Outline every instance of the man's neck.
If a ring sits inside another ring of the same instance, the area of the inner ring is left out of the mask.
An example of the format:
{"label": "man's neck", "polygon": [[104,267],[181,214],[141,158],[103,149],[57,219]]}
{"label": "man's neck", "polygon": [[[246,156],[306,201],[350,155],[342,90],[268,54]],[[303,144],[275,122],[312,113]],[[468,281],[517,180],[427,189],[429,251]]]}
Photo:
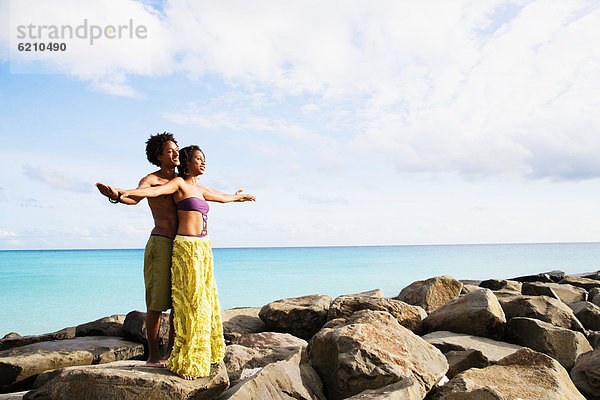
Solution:
{"label": "man's neck", "polygon": [[175,167],[169,168],[161,166],[160,170],[156,173],[161,177],[167,179],[172,179],[176,176],[175,171]]}

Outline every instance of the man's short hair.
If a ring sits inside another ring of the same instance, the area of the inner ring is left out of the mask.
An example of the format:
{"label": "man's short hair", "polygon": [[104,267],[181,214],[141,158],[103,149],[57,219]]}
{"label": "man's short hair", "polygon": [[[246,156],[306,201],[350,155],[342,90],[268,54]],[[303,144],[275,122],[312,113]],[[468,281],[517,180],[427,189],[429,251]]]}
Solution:
{"label": "man's short hair", "polygon": [[162,154],[164,144],[168,141],[173,141],[177,146],[177,142],[172,134],[167,132],[162,132],[151,136],[146,142],[146,155],[149,162],[161,168],[161,164],[157,157]]}

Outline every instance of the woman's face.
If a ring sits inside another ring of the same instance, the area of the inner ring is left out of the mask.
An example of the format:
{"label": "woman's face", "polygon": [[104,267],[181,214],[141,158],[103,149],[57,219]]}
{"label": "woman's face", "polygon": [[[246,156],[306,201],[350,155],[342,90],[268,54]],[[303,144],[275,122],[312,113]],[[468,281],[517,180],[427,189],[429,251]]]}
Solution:
{"label": "woman's face", "polygon": [[205,160],[204,156],[201,151],[195,150],[192,154],[192,156],[188,164],[188,170],[191,175],[201,175],[204,173],[205,165]]}

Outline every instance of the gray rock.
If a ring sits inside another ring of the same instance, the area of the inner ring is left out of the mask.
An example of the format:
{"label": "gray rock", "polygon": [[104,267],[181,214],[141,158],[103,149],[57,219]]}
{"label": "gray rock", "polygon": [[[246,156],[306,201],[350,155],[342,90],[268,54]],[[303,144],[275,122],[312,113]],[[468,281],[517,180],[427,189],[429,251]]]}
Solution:
{"label": "gray rock", "polygon": [[444,354],[449,365],[449,368],[445,375],[450,379],[451,379],[458,374],[466,370],[473,368],[483,368],[489,366],[490,364],[489,360],[485,357],[481,351],[475,350],[468,350],[464,351],[450,351]]}
{"label": "gray rock", "polygon": [[552,271],[535,275],[531,275],[514,278],[512,280],[523,282],[554,282],[556,283],[563,279],[566,275],[563,271],[557,270]]}
{"label": "gray rock", "polygon": [[473,291],[481,289],[478,285],[463,284],[463,286],[461,290],[461,295],[464,295]]}
{"label": "gray rock", "polygon": [[445,354],[451,351],[479,351],[487,359],[489,363],[496,363],[501,359],[523,348],[522,346],[516,345],[494,340],[488,338],[446,331],[436,331],[423,336],[424,340],[433,345]]}
{"label": "gray rock", "polygon": [[269,364],[259,370],[252,376],[241,381],[218,397],[218,400],[245,400],[249,399],[280,400],[296,399],[307,400],[325,400],[322,383],[314,370],[307,362],[303,362],[300,349],[286,359]]}
{"label": "gray rock", "polygon": [[371,390],[366,390],[356,395],[347,398],[347,400],[422,400],[426,394],[423,390],[422,386],[412,378],[406,378],[394,383],[379,389]]}
{"label": "gray rock", "polygon": [[65,368],[43,374],[39,378],[46,383],[25,395],[24,400],[72,400],[76,399],[95,400],[161,400],[165,399],[178,400],[212,400],[226,389],[229,384],[226,368],[222,362],[212,366],[210,376],[193,380],[186,380],[181,378],[164,368],[156,368],[146,367],[144,361],[122,361],[108,364]]}
{"label": "gray rock", "polygon": [[600,331],[588,331],[587,333],[586,331],[586,336],[591,346],[595,349],[599,347],[600,347]]}
{"label": "gray rock", "polygon": [[350,296],[354,296],[373,297],[384,297],[384,292],[380,289],[375,289],[367,291],[366,291],[353,294],[350,294]]}
{"label": "gray rock", "polygon": [[422,332],[422,319],[428,315],[421,307],[410,305],[399,300],[384,298],[344,295],[336,298],[331,304],[328,314],[328,320],[350,317],[355,311],[365,310],[384,311],[393,315],[401,325],[409,329],[418,334]]}
{"label": "gray rock", "polygon": [[592,288],[589,292],[589,296],[588,301],[589,301],[596,305],[600,306],[600,288]]}
{"label": "gray rock", "polygon": [[282,299],[268,304],[262,307],[259,316],[265,324],[267,329],[271,331],[284,332],[289,333],[295,336],[308,340],[324,325],[327,320],[327,312],[332,301],[331,297],[324,295],[311,295],[294,298]]}
{"label": "gray rock", "polygon": [[404,288],[395,299],[412,305],[421,306],[428,314],[450,301],[458,298],[461,292],[463,284],[457,280],[450,276],[440,276],[425,280],[417,281]]}
{"label": "gray rock", "polygon": [[501,339],[504,335],[506,320],[504,313],[496,297],[489,289],[482,289],[474,291],[448,303],[442,307],[436,310],[423,320],[424,329],[429,332],[444,330],[460,333],[464,333],[496,339]]}
{"label": "gray rock", "polygon": [[492,279],[488,279],[481,282],[479,286],[485,288],[487,288],[494,291],[501,290],[505,289],[521,293],[522,282],[511,280]]}
{"label": "gray rock", "polygon": [[574,314],[586,329],[597,331],[600,331],[600,307],[592,303],[585,301],[580,301],[569,305],[572,310]]}
{"label": "gray rock", "polygon": [[514,342],[545,354],[557,360],[565,368],[569,370],[574,366],[578,356],[592,350],[590,344],[582,333],[559,327],[553,325],[533,318],[515,317],[509,321],[507,335]]}
{"label": "gray rock", "polygon": [[522,349],[501,360],[496,364],[481,369],[473,368],[458,375],[437,390],[431,398],[433,400],[514,400],[518,399],[535,400],[585,400],[571,381],[567,372],[558,362],[547,356],[529,349]]}
{"label": "gray rock", "polygon": [[22,400],[24,395],[29,391],[22,391],[20,392],[15,392],[3,394],[0,394],[0,400]]}
{"label": "gray rock", "polygon": [[71,366],[108,363],[115,361],[140,357],[145,353],[142,345],[119,338],[99,336],[95,337],[91,336],[55,341],[36,343],[7,350],[0,352],[0,389],[5,390],[12,390],[12,388],[28,388],[35,376],[45,371]]}
{"label": "gray rock", "polygon": [[280,347],[278,348],[297,349],[306,348],[308,344],[306,341],[290,334],[275,332],[261,332],[259,333],[252,333],[239,336],[232,340],[232,344],[242,345],[243,346],[253,348],[273,348]]}
{"label": "gray rock", "polygon": [[5,338],[0,340],[0,351],[6,350],[12,348],[18,347],[41,342],[57,340],[70,339],[75,337],[76,330],[75,327],[67,327],[56,332],[39,335],[34,335],[22,336],[6,335]]}
{"label": "gray rock", "polygon": [[222,310],[221,314],[223,326],[224,338],[229,342],[234,338],[243,334],[250,333],[256,333],[264,331],[266,328],[264,322],[259,317],[260,307],[254,308],[237,308],[225,310]]}
{"label": "gray rock", "polygon": [[571,285],[583,288],[589,291],[594,288],[600,288],[600,280],[586,278],[571,276],[567,276],[558,283],[565,284],[571,284]]}
{"label": "gray rock", "polygon": [[506,316],[509,320],[514,317],[524,317],[535,318],[552,324],[556,326],[583,332],[583,327],[570,308],[561,301],[556,299],[545,296],[512,296],[514,297],[500,298],[498,299]]}
{"label": "gray rock", "polygon": [[522,295],[544,295],[550,297],[559,299],[567,305],[574,302],[583,301],[587,299],[588,294],[586,290],[582,288],[568,284],[548,283],[532,282],[534,283],[523,283]]}
{"label": "gray rock", "polygon": [[577,359],[577,361],[570,374],[573,382],[578,389],[586,396],[588,400],[596,400],[600,399],[600,348],[596,348],[594,351],[583,354]]}
{"label": "gray rock", "polygon": [[99,319],[85,324],[79,325],[76,328],[76,336],[123,336],[123,326],[126,316],[124,315],[112,315],[112,316]]}
{"label": "gray rock", "polygon": [[351,317],[331,320],[310,341],[308,351],[311,363],[320,376],[326,389],[327,399],[336,400],[352,396],[369,389],[378,389],[407,378],[413,378],[426,392],[443,377],[448,368],[445,357],[435,348],[409,330],[399,324],[395,317],[384,311],[362,310],[354,313]]}
{"label": "gray rock", "polygon": [[294,349],[277,347],[267,348],[250,348],[235,344],[233,344],[226,347],[226,351],[224,359],[230,381],[232,386],[238,383],[241,378],[244,371],[259,369],[269,364],[289,358],[292,355],[303,350],[299,348]]}
{"label": "gray rock", "polygon": [[[122,328],[124,337],[132,341],[144,344],[147,348],[147,333],[145,320],[146,316],[146,312],[136,311],[132,311],[127,314]],[[164,353],[168,345],[169,321],[169,313],[162,313],[161,318],[159,332],[159,346],[162,352]]]}

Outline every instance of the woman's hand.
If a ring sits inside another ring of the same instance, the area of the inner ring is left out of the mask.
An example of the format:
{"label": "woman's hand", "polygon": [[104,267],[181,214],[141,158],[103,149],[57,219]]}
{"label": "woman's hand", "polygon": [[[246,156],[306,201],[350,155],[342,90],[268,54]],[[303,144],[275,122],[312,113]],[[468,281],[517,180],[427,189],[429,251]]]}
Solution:
{"label": "woman's hand", "polygon": [[256,201],[255,196],[254,196],[250,194],[242,194],[243,190],[239,190],[237,192],[236,190],[235,196],[238,198],[234,201],[242,202],[249,201]]}

